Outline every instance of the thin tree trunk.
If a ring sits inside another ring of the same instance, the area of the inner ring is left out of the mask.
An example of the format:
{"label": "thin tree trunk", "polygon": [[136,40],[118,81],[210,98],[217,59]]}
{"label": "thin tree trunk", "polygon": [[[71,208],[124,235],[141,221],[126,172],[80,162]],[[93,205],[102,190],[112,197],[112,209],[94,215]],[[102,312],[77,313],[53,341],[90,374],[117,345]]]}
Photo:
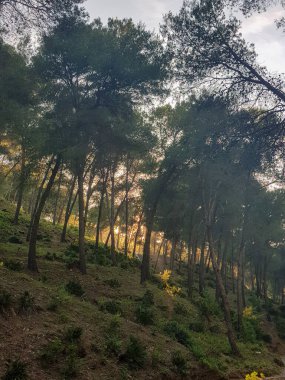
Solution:
{"label": "thin tree trunk", "polygon": [[58,186],[56,196],[55,204],[54,208],[53,219],[52,224],[55,225],[56,223],[57,213],[58,203],[60,195],[61,183],[62,183],[63,171],[63,167],[62,165],[60,172],[60,174],[58,182]]}
{"label": "thin tree trunk", "polygon": [[78,168],[77,176],[78,184],[78,198],[79,220],[79,254],[80,270],[82,274],[86,274],[86,268],[85,247],[85,232],[84,201],[84,169],[82,165]]}
{"label": "thin tree trunk", "polygon": [[52,172],[46,187],[41,197],[34,217],[30,236],[28,256],[28,269],[32,271],[38,272],[38,268],[36,258],[36,247],[37,237],[40,220],[41,214],[45,205],[47,199],[49,195],[61,163],[61,157],[57,156]]}
{"label": "thin tree trunk", "polygon": [[126,184],[125,205],[125,233],[124,252],[125,256],[129,255],[128,254],[128,236],[129,218],[129,155],[127,155],[126,168]]}
{"label": "thin tree trunk", "polygon": [[204,236],[201,248],[200,262],[199,269],[199,291],[200,295],[203,295],[205,288],[205,250],[206,236]]}
{"label": "thin tree trunk", "polygon": [[65,242],[66,240],[66,234],[68,223],[70,217],[71,211],[71,204],[74,190],[76,183],[76,176],[74,176],[72,180],[71,185],[69,191],[65,214],[63,227],[62,230],[60,242]]}
{"label": "thin tree trunk", "polygon": [[233,353],[238,356],[241,356],[240,352],[237,345],[236,340],[231,320],[231,316],[230,307],[226,292],[223,283],[220,271],[216,260],[212,235],[211,226],[207,224],[207,235],[209,244],[209,248],[212,265],[216,276],[217,286],[218,286],[222,301],[222,306],[223,308],[225,321],[227,329],[227,334],[230,346]]}
{"label": "thin tree trunk", "polygon": [[107,170],[107,174],[103,173],[102,178],[103,178],[101,191],[100,194],[100,198],[98,214],[96,229],[95,246],[95,251],[97,251],[99,246],[100,228],[101,219],[102,215],[104,201],[104,197],[106,190],[106,186],[108,178],[109,173]]}
{"label": "thin tree trunk", "polygon": [[111,188],[110,207],[110,224],[111,244],[111,258],[114,265],[116,263],[115,250],[115,230],[114,232],[115,224],[115,177],[114,179],[115,173],[115,166],[113,163],[111,170],[110,178],[111,180]]}
{"label": "thin tree trunk", "polygon": [[34,221],[35,216],[43,190],[44,186],[46,181],[51,167],[54,159],[54,157],[53,155],[49,162],[42,181],[39,187],[36,200],[35,203],[31,217],[31,220],[29,225],[27,234],[26,239],[26,241],[29,241],[31,233],[31,231]]}
{"label": "thin tree trunk", "polygon": [[23,146],[22,148],[21,161],[21,166],[20,179],[18,189],[18,195],[17,204],[14,216],[13,222],[14,224],[18,224],[20,212],[22,204],[24,191],[26,180],[26,174],[27,176],[26,169],[26,165],[25,150]]}
{"label": "thin tree trunk", "polygon": [[142,211],[139,217],[138,225],[135,237],[133,251],[132,256],[135,257],[137,242],[138,238],[141,228],[142,220],[143,216],[143,212]]}

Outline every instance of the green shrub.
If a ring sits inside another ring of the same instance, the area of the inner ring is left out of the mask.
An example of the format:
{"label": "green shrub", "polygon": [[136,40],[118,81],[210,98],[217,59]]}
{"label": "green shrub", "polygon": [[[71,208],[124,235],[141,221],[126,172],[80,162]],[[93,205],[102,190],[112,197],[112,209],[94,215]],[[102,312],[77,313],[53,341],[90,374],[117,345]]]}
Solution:
{"label": "green shrub", "polygon": [[2,311],[2,312],[10,308],[12,304],[12,298],[11,294],[4,290],[0,292],[0,311]]}
{"label": "green shrub", "polygon": [[185,346],[189,348],[191,347],[191,340],[190,335],[187,330],[176,321],[170,321],[169,323],[168,321],[164,327],[164,331],[170,336],[174,338],[180,343]]}
{"label": "green shrub", "polygon": [[196,304],[202,316],[208,319],[211,317],[216,316],[220,316],[221,314],[221,310],[214,297],[210,296],[207,292],[205,295],[201,297],[200,296],[196,302]]}
{"label": "green shrub", "polygon": [[74,295],[80,297],[84,294],[84,291],[80,283],[76,281],[72,281],[72,280],[68,282],[65,287],[66,290],[69,294]]}
{"label": "green shrub", "polygon": [[119,288],[121,287],[121,283],[116,279],[109,279],[111,280],[106,280],[104,283],[112,288]]}
{"label": "green shrub", "polygon": [[150,306],[154,305],[154,296],[153,292],[152,292],[149,290],[147,290],[144,294],[141,300],[142,304],[146,307],[150,307]]}
{"label": "green shrub", "polygon": [[28,379],[27,370],[26,371],[27,365],[18,359],[13,361],[9,361],[6,365],[7,369],[4,375],[1,379],[4,380],[24,380]]}
{"label": "green shrub", "polygon": [[249,296],[248,300],[249,304],[254,308],[256,312],[260,312],[262,308],[261,305],[262,307],[262,303],[261,299],[255,294],[253,293]]}
{"label": "green shrub", "polygon": [[154,324],[154,312],[152,308],[146,307],[143,305],[139,305],[135,311],[136,317],[136,321],[141,324],[146,325],[150,325]]}
{"label": "green shrub", "polygon": [[115,335],[111,336],[109,336],[106,341],[106,352],[107,354],[111,354],[117,356],[119,356],[121,349],[122,344],[120,339]]}
{"label": "green shrub", "polygon": [[53,296],[47,306],[47,310],[50,311],[54,312],[57,311],[59,306],[60,306],[61,302],[62,301],[58,298],[60,297]]}
{"label": "green shrub", "polygon": [[188,312],[188,310],[186,306],[184,304],[180,303],[175,303],[174,308],[174,310],[175,314],[180,315],[187,316]]}
{"label": "green shrub", "polygon": [[9,236],[8,242],[14,244],[21,244],[23,243],[21,239],[20,239],[16,236],[11,236],[10,238]]}
{"label": "green shrub", "polygon": [[205,325],[204,321],[192,321],[194,322],[190,322],[188,326],[189,328],[189,330],[196,332],[204,332],[205,330]]}
{"label": "green shrub", "polygon": [[17,261],[10,259],[12,260],[4,260],[4,266],[8,269],[12,271],[19,272],[23,269],[23,268],[22,264],[18,261]]}
{"label": "green shrub", "polygon": [[68,380],[68,379],[76,377],[78,374],[79,367],[78,364],[78,360],[75,354],[73,353],[71,353],[65,357],[65,361],[64,362],[63,367],[60,372],[64,379]]}
{"label": "green shrub", "polygon": [[151,354],[151,364],[153,368],[157,368],[161,360],[161,356],[159,351],[158,350],[154,350]]}
{"label": "green shrub", "polygon": [[242,323],[242,338],[244,342],[255,343],[257,340],[257,329],[256,320],[251,319],[247,318],[243,318]]}
{"label": "green shrub", "polygon": [[80,327],[70,327],[65,331],[63,339],[67,342],[70,343],[77,343],[79,342],[82,335],[82,328]]}
{"label": "green shrub", "polygon": [[22,312],[27,312],[34,311],[35,309],[35,304],[34,297],[32,297],[28,291],[25,291],[19,298],[18,302],[19,304],[19,311]]}
{"label": "green shrub", "polygon": [[64,346],[62,342],[59,338],[55,338],[55,339],[51,341],[41,350],[39,358],[40,358],[41,363],[44,368],[48,367],[51,364],[55,363],[59,360],[59,356],[62,354],[64,350]]}
{"label": "green shrub", "polygon": [[121,303],[113,300],[109,300],[111,301],[106,301],[100,306],[100,310],[103,311],[105,311],[109,313],[114,315],[117,314],[121,315],[122,314]]}
{"label": "green shrub", "polygon": [[172,353],[171,358],[172,363],[176,372],[183,376],[185,376],[187,372],[187,361],[181,351],[176,351]]}
{"label": "green shrub", "polygon": [[147,356],[146,350],[142,343],[141,343],[139,339],[134,336],[130,336],[128,344],[126,350],[125,354],[123,356],[124,359],[127,363],[130,368],[133,369],[143,368],[146,362]]}

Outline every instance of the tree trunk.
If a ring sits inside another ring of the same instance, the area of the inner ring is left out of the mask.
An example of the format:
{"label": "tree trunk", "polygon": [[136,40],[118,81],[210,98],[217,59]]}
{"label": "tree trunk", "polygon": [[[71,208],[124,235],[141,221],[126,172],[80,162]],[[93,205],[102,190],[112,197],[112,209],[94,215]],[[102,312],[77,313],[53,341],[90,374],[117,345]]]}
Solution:
{"label": "tree trunk", "polygon": [[26,167],[25,150],[23,146],[22,148],[21,161],[21,166],[20,179],[18,189],[18,195],[17,204],[14,216],[13,222],[14,224],[18,224],[20,212],[22,204],[23,197],[26,180],[27,175],[26,171]]}
{"label": "tree trunk", "polygon": [[170,257],[170,270],[172,271],[174,270],[175,262],[176,248],[177,246],[178,238],[174,238],[172,241],[172,245]]}
{"label": "tree trunk", "polygon": [[56,224],[57,216],[58,203],[60,195],[60,190],[62,181],[63,173],[63,167],[61,167],[59,179],[58,181],[58,185],[56,197],[54,209],[53,218],[52,224],[54,225]]}
{"label": "tree trunk", "polygon": [[207,234],[209,246],[209,250],[212,264],[216,277],[217,284],[222,301],[222,306],[224,314],[225,321],[227,329],[227,334],[230,346],[232,351],[234,355],[241,356],[240,352],[237,345],[236,340],[231,320],[231,316],[230,307],[226,292],[223,283],[220,271],[218,267],[214,250],[214,246],[213,242],[211,226],[207,224]]}
{"label": "tree trunk", "polygon": [[85,247],[85,227],[84,206],[84,169],[82,165],[80,165],[78,169],[77,175],[78,185],[78,197],[79,219],[79,254],[80,270],[82,274],[86,274],[86,268]]}
{"label": "tree trunk", "polygon": [[135,257],[137,242],[138,238],[141,228],[142,220],[143,216],[143,212],[142,211],[139,217],[138,225],[135,237],[133,251],[132,256]]}
{"label": "tree trunk", "polygon": [[115,177],[114,179],[115,173],[115,165],[112,165],[110,176],[111,182],[111,188],[110,207],[110,225],[111,245],[111,258],[114,265],[116,263],[115,250],[115,230],[114,232],[115,224]]}
{"label": "tree trunk", "polygon": [[26,242],[30,240],[31,230],[34,222],[35,214],[36,214],[39,203],[44,186],[44,185],[46,181],[52,164],[54,159],[54,157],[53,155],[49,162],[46,170],[42,181],[39,187],[36,200],[35,203],[31,217],[31,220],[29,225],[27,234],[26,238]]}
{"label": "tree trunk", "polygon": [[36,258],[36,247],[37,237],[40,220],[41,214],[45,205],[47,199],[49,195],[61,163],[61,157],[57,156],[54,167],[46,187],[39,201],[37,209],[35,213],[31,230],[29,245],[28,258],[28,269],[32,271],[38,272],[38,268]]}
{"label": "tree trunk", "polygon": [[95,246],[95,251],[97,251],[99,246],[100,228],[101,219],[102,215],[104,201],[104,197],[106,190],[106,186],[109,172],[107,171],[106,175],[104,172],[102,175],[103,180],[102,181],[102,186],[100,194],[100,198],[98,214],[96,229]]}
{"label": "tree trunk", "polygon": [[201,250],[200,260],[199,271],[199,291],[200,295],[203,295],[205,288],[205,248],[206,236],[205,236],[202,243]]}
{"label": "tree trunk", "polygon": [[128,236],[129,218],[129,155],[127,155],[126,168],[126,184],[125,205],[125,233],[124,252],[125,256],[129,255],[128,254]]}
{"label": "tree trunk", "polygon": [[64,222],[60,240],[61,242],[65,242],[66,240],[66,234],[68,222],[71,214],[71,206],[73,194],[76,182],[76,176],[74,176],[72,180],[71,185],[69,191],[68,197],[65,214]]}

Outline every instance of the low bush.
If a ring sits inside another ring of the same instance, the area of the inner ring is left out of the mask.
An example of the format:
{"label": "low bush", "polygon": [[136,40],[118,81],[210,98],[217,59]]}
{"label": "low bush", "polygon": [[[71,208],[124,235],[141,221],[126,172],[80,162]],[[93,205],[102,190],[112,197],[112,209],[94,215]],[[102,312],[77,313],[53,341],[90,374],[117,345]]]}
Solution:
{"label": "low bush", "polygon": [[221,314],[221,310],[214,297],[210,295],[206,292],[205,295],[200,297],[195,301],[196,305],[199,309],[201,316],[206,318],[209,319],[214,316],[220,316]]}
{"label": "low bush", "polygon": [[146,362],[147,356],[146,348],[144,346],[138,338],[134,336],[130,336],[126,351],[122,356],[121,359],[123,359],[128,365],[130,369],[136,369],[143,368]]}
{"label": "low bush", "polygon": [[84,291],[80,283],[76,281],[72,281],[72,280],[66,284],[65,289],[69,294],[74,295],[78,297],[79,297],[83,296],[84,292]]}
{"label": "low bush", "polygon": [[9,361],[6,365],[6,371],[2,378],[0,379],[5,380],[24,380],[28,379],[27,370],[27,365],[18,359],[13,361]]}
{"label": "low bush", "polygon": [[55,339],[49,342],[41,351],[39,356],[41,363],[44,368],[46,368],[51,364],[52,364],[56,363],[59,359],[60,355],[64,352],[64,346],[62,342],[59,338],[55,338]]}
{"label": "low bush", "polygon": [[170,321],[169,323],[168,321],[164,327],[164,330],[167,334],[173,338],[174,338],[180,343],[185,346],[189,348],[191,347],[191,340],[190,335],[186,329],[177,322],[175,321]]}
{"label": "low bush", "polygon": [[135,311],[136,317],[136,321],[141,324],[144,325],[150,325],[154,324],[154,312],[152,308],[148,307],[147,307],[142,304],[143,305],[139,305]]}
{"label": "low bush", "polygon": [[204,321],[192,321],[194,322],[190,322],[188,326],[189,328],[189,330],[196,332],[204,332],[205,330],[205,325]]}
{"label": "low bush", "polygon": [[120,339],[115,335],[107,337],[106,342],[106,350],[105,348],[106,353],[110,355],[111,354],[116,356],[120,356],[119,355],[121,351],[122,343]]}
{"label": "low bush", "polygon": [[112,288],[119,288],[121,287],[121,283],[116,279],[108,279],[110,280],[106,280],[104,283]]}
{"label": "low bush", "polygon": [[120,302],[114,301],[115,300],[111,300],[109,301],[105,301],[105,302],[101,304],[100,309],[102,311],[107,312],[114,315],[117,314],[121,315],[122,314],[122,310]]}
{"label": "low bush", "polygon": [[188,312],[188,310],[186,306],[184,304],[180,303],[175,303],[174,308],[174,312],[175,314],[180,315],[187,316]]}
{"label": "low bush", "polygon": [[69,327],[64,333],[63,340],[69,343],[77,343],[80,341],[82,334],[82,328],[80,327]]}
{"label": "low bush", "polygon": [[0,292],[0,311],[3,312],[10,308],[12,304],[12,295],[6,291],[4,290]]}
{"label": "low bush", "polygon": [[11,236],[10,238],[9,236],[8,242],[14,244],[23,244],[22,240],[20,239],[16,236]]}
{"label": "low bush", "polygon": [[23,268],[22,264],[18,261],[10,259],[11,260],[4,260],[4,266],[8,269],[12,271],[19,272],[23,269]]}
{"label": "low bush", "polygon": [[144,294],[141,300],[141,302],[145,307],[149,307],[153,305],[154,305],[154,296],[153,292],[152,292],[149,290],[147,290]]}
{"label": "low bush", "polygon": [[35,310],[35,302],[34,297],[32,297],[28,291],[24,291],[22,295],[21,294],[18,300],[19,307],[19,311],[21,312],[30,312]]}
{"label": "low bush", "polygon": [[185,376],[187,372],[187,361],[181,351],[174,351],[171,356],[171,360],[174,367],[174,370],[178,373],[183,376]]}

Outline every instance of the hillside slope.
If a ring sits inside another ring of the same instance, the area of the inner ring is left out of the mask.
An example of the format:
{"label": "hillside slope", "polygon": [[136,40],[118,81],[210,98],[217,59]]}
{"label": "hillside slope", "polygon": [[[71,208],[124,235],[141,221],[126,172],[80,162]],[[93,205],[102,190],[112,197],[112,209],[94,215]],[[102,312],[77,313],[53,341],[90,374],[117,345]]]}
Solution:
{"label": "hillside slope", "polygon": [[[25,238],[29,219],[23,215],[18,226],[11,224],[13,207],[2,202],[0,206],[0,277],[0,308],[1,312],[0,345],[0,375],[5,379],[14,379],[17,371],[25,378],[34,380],[79,378],[84,380],[99,379],[226,379],[243,378],[245,374],[255,370],[264,372],[268,376],[281,372],[280,356],[283,352],[283,343],[276,334],[275,340],[266,338],[268,345],[261,339],[244,339],[239,342],[242,359],[232,357],[225,333],[221,312],[214,300],[212,272],[208,274],[208,293],[204,299],[196,294],[192,303],[188,301],[182,275],[175,274],[168,280],[166,288],[164,279],[157,275],[145,287],[139,284],[139,261],[127,259],[118,254],[117,265],[112,267],[108,251],[102,248],[94,255],[91,241],[87,243],[88,274],[82,277],[77,268],[77,247],[74,243],[75,235],[73,231],[69,231],[70,242],[63,244],[59,243],[60,228],[46,223],[42,224],[39,236],[39,274],[31,274],[25,270],[27,249]],[[271,322],[266,322],[265,313],[261,311],[258,317],[264,327],[263,336]]]}

